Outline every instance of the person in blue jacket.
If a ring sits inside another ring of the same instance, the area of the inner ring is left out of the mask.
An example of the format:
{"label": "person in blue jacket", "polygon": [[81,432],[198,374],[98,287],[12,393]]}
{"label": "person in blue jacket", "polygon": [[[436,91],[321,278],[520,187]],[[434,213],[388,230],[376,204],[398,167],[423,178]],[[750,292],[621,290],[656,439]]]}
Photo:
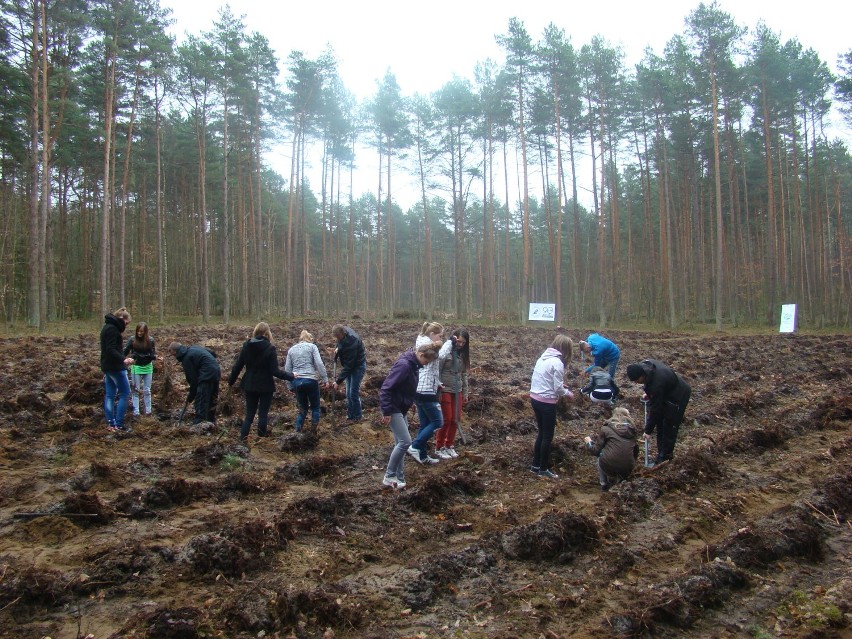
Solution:
{"label": "person in blue jacket", "polygon": [[409,430],[409,426],[405,416],[414,402],[421,368],[437,358],[439,350],[437,346],[431,342],[403,353],[394,364],[379,390],[379,401],[383,424],[389,424],[395,440],[395,445],[391,452],[382,484],[400,489],[405,488],[404,467],[406,453],[412,441]]}
{"label": "person in blue jacket", "polygon": [[596,333],[589,335],[585,341],[579,341],[580,352],[586,355],[592,354],[593,362],[584,372],[588,373],[591,371],[593,367],[597,366],[608,371],[611,378],[615,380],[615,374],[620,358],[620,350],[613,342]]}

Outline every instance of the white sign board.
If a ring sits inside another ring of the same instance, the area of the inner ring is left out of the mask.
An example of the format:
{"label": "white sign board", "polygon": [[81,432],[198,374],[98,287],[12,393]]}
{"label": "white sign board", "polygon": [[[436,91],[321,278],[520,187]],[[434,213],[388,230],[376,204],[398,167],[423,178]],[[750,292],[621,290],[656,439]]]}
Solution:
{"label": "white sign board", "polygon": [[795,332],[796,326],[795,327],[796,313],[796,304],[783,304],[781,310],[780,333],[791,333]]}
{"label": "white sign board", "polygon": [[530,303],[529,308],[529,320],[534,321],[555,321],[556,304],[548,303]]}

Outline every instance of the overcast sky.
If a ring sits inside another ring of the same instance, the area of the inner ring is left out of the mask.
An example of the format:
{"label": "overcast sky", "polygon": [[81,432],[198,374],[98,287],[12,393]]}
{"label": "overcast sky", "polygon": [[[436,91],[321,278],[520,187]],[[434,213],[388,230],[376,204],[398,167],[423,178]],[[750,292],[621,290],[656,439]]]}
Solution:
{"label": "overcast sky", "polygon": [[[472,79],[475,64],[490,58],[500,64],[505,60],[502,50],[495,42],[495,35],[506,33],[511,17],[520,18],[534,42],[539,40],[545,27],[551,23],[564,30],[576,48],[589,42],[594,35],[601,34],[610,44],[622,46],[628,67],[640,61],[647,46],[660,55],[669,38],[684,31],[684,19],[700,3],[674,0],[644,2],[633,0],[433,0],[421,4],[397,0],[231,0],[230,7],[235,15],[244,17],[246,28],[266,36],[278,57],[281,70],[286,70],[286,56],[295,49],[314,59],[330,44],[339,62],[339,73],[346,87],[362,100],[373,95],[378,81],[390,68],[400,85],[403,95],[432,93],[456,75]],[[833,72],[837,72],[837,56],[852,48],[848,7],[840,0],[726,0],[718,6],[751,32],[760,20],[781,36],[782,42],[796,37],[805,48],[814,48]],[[185,33],[197,34],[211,29],[224,2],[213,0],[160,0],[162,6],[171,8],[176,22],[174,31],[180,41]],[[851,133],[833,114],[833,133],[852,143]],[[376,180],[370,175],[368,190],[373,190]]]}

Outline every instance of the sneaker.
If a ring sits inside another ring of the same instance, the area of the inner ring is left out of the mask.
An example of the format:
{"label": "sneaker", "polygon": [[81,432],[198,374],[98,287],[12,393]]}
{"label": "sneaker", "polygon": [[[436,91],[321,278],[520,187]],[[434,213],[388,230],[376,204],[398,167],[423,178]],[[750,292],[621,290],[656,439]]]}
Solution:
{"label": "sneaker", "polygon": [[530,472],[537,475],[540,473],[540,467],[534,466],[530,466],[529,469]]}
{"label": "sneaker", "polygon": [[606,492],[610,490],[611,486],[612,485],[608,483],[606,484],[601,484],[601,490],[602,492]]}
{"label": "sneaker", "polygon": [[459,455],[454,448],[455,447],[449,447],[445,449],[446,453],[449,454],[450,458],[457,458],[460,456]]}
{"label": "sneaker", "polygon": [[436,451],[436,454],[439,458],[444,459],[450,459],[454,457],[451,453],[450,455],[449,449],[443,447]]}
{"label": "sneaker", "polygon": [[406,488],[407,485],[404,479],[397,477],[396,482],[396,488],[400,490]]}
{"label": "sneaker", "polygon": [[432,457],[427,454],[425,458],[419,459],[420,463],[423,464],[430,465],[437,464],[441,461],[437,458]]}
{"label": "sneaker", "polygon": [[550,479],[558,479],[559,476],[548,469],[544,469],[546,470],[539,470],[538,472],[538,476]]}
{"label": "sneaker", "polygon": [[420,456],[420,450],[411,445],[407,450],[407,453],[413,457],[418,463],[424,463]]}
{"label": "sneaker", "polygon": [[398,487],[398,483],[396,479],[394,477],[384,476],[382,483],[385,486],[394,487]]}

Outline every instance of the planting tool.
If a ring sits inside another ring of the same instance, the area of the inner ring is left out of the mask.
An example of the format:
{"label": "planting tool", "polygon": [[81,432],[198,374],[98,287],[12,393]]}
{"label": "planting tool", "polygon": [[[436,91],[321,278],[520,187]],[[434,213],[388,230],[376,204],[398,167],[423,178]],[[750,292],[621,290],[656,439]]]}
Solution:
{"label": "planting tool", "polygon": [[[648,468],[652,467],[654,465],[650,458],[650,441],[647,439],[645,439],[644,444],[644,466]],[[644,428],[647,423],[648,411],[648,399],[641,399],[644,406],[644,411],[643,432],[644,434]]]}
{"label": "planting tool", "polygon": [[185,402],[183,407],[179,415],[179,417],[177,423],[179,425],[181,424],[186,412],[188,405],[188,400],[189,402],[188,398]]}

